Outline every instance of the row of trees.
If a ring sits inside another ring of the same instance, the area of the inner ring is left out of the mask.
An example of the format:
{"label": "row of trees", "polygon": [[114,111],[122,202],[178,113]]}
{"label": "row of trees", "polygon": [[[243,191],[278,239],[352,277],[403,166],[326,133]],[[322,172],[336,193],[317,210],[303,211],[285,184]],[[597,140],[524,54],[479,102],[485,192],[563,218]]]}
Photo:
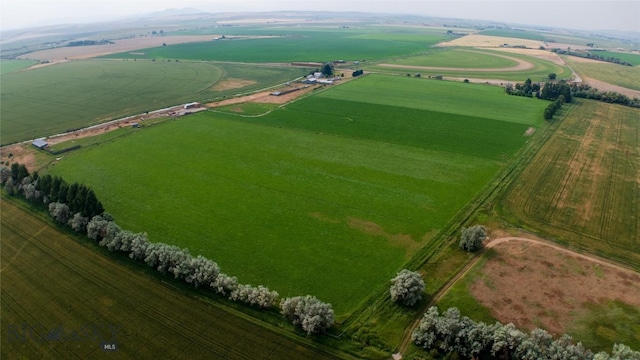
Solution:
{"label": "row of trees", "polygon": [[[187,248],[161,243],[150,242],[146,233],[134,233],[117,225],[112,216],[101,209],[100,214],[93,214],[98,207],[91,205],[96,198],[92,190],[82,185],[75,184],[69,185],[58,177],[31,175],[23,165],[13,164],[11,168],[0,167],[0,180],[10,195],[21,195],[37,204],[46,204],[51,217],[57,222],[70,228],[75,232],[84,234],[93,241],[112,252],[126,253],[130,259],[142,262],[162,273],[170,274],[195,288],[209,288],[218,294],[231,300],[262,308],[272,308],[279,299],[279,293],[261,285],[257,286],[239,283],[236,277],[222,273],[216,262],[201,255],[192,255]],[[281,313],[295,325],[299,326],[308,334],[321,333],[334,324],[334,313],[331,305],[311,296],[282,299],[280,305]],[[39,196],[29,197],[31,186]],[[83,196],[79,194],[91,194],[91,196]],[[22,185],[16,187],[16,182]]]}
{"label": "row of trees", "polygon": [[0,181],[4,186],[8,194],[11,195],[18,193],[31,202],[48,204],[52,202],[62,202],[68,205],[68,211],[72,214],[79,213],[84,217],[89,218],[104,212],[103,206],[92,189],[82,184],[76,183],[69,184],[60,177],[48,175],[39,176],[37,172],[30,174],[26,167],[20,164],[14,163],[10,168],[4,167],[0,167]]}
{"label": "row of trees", "polygon": [[505,88],[506,93],[510,95],[522,96],[531,97],[535,96],[537,97],[539,96],[539,92],[541,88],[539,83],[532,83],[531,79],[527,77],[527,80],[523,83],[516,83],[514,88],[514,86],[508,83]]}
{"label": "row of trees", "polygon": [[590,99],[601,101],[609,103],[613,103],[631,107],[640,108],[640,99],[636,98],[630,98],[626,95],[611,91],[602,92],[585,84],[571,84],[571,90],[574,97]]}
{"label": "row of trees", "polygon": [[611,56],[604,56],[596,54],[589,52],[576,51],[557,49],[559,48],[555,48],[550,50],[559,54],[591,59],[609,62],[626,66],[632,66],[634,65],[621,59]]}
{"label": "row of trees", "polygon": [[500,323],[489,325],[482,322],[477,323],[465,316],[462,316],[457,308],[450,308],[441,314],[436,307],[431,307],[424,315],[418,326],[411,335],[415,344],[432,353],[432,355],[456,353],[460,356],[469,359],[505,359],[536,360],[541,359],[572,360],[576,359],[585,360],[640,360],[640,352],[633,351],[627,346],[620,344],[614,345],[611,356],[604,352],[594,354],[580,343],[574,344],[571,337],[566,335],[554,340],[553,336],[542,329],[535,329],[528,334],[519,330],[512,324],[505,325]]}
{"label": "row of trees", "polygon": [[546,82],[539,93],[539,98],[547,100],[555,100],[559,98],[557,97],[563,96],[566,103],[572,103],[572,97],[571,88],[564,80],[559,82]]}
{"label": "row of trees", "polygon": [[555,114],[562,106],[565,102],[564,96],[560,95],[555,101],[548,105],[544,112],[544,119],[548,121],[552,120],[552,119]]}

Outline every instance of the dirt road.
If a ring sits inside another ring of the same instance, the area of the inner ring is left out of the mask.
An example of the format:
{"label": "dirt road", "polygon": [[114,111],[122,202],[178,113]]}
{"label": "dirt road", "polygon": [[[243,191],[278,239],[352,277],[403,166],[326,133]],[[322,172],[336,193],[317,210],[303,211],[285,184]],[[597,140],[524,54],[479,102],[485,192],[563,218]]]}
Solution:
{"label": "dirt road", "polygon": [[[582,254],[562,247],[550,242],[536,239],[532,239],[521,237],[502,237],[488,241],[481,251],[468,263],[448,282],[437,292],[433,296],[430,302],[423,308],[423,312],[441,300],[458,281],[462,278],[482,259],[484,254],[490,249],[500,244],[513,241],[520,242],[526,242],[549,247],[555,250],[571,256],[580,258],[594,263],[612,268],[620,271],[637,274],[635,271],[598,257]],[[398,351],[399,354],[406,352],[411,342],[411,336],[414,330],[418,325],[422,317],[415,319],[413,323],[406,329]]]}

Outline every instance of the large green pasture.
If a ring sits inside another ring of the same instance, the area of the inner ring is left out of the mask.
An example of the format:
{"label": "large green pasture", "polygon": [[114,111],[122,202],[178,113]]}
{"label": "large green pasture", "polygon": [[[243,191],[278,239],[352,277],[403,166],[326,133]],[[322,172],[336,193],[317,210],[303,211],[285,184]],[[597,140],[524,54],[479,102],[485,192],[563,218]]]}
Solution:
{"label": "large green pasture", "polygon": [[[446,53],[420,54],[415,57],[407,57],[400,59],[385,62],[400,65],[425,66],[424,70],[408,67],[403,69],[402,67],[394,68],[373,65],[365,68],[384,73],[393,73],[410,74],[421,73],[422,77],[439,75],[455,77],[464,77],[484,79],[497,79],[521,82],[529,78],[533,81],[543,81],[548,80],[548,73],[556,73],[559,79],[571,77],[572,73],[568,67],[559,65],[546,60],[520,54],[500,52],[501,51],[474,50],[465,54],[466,60],[462,56],[455,58],[455,53],[447,55]],[[533,68],[513,71],[499,70],[498,63],[502,66],[507,59],[497,57],[492,55],[498,55],[525,61],[533,65]],[[430,57],[437,63],[442,65],[429,65]],[[450,63],[446,64],[446,57],[452,57]],[[427,66],[437,67],[441,69],[428,69]],[[446,69],[452,67],[459,67],[459,69]],[[494,67],[497,71],[489,71]],[[463,50],[450,50],[454,52]]]}
{"label": "large green pasture", "polygon": [[[413,108],[385,106],[368,111],[370,103],[347,99],[342,109],[358,109],[369,114],[363,117],[353,111],[341,123],[324,110],[337,106],[330,93],[341,89],[337,87],[295,103],[294,116],[289,116],[292,105],[260,118],[245,118],[230,114],[202,113],[138,130],[115,141],[69,154],[49,171],[72,181],[80,181],[91,185],[122,227],[137,231],[148,231],[151,240],[177,244],[216,260],[225,272],[238,276],[241,282],[266,285],[286,296],[310,293],[332,303],[340,316],[346,316],[378,288],[383,285],[499,171],[503,159],[525,141],[524,132],[529,125],[478,117],[470,121],[463,115],[438,118],[447,114]],[[431,132],[456,134],[466,140],[458,141],[450,134],[451,143],[418,144],[409,134],[422,133],[428,138]],[[366,132],[384,123],[384,118],[389,124],[379,131],[394,134],[385,138]],[[311,132],[305,124],[315,121],[325,126]],[[482,144],[482,150],[470,151],[467,142]],[[351,124],[370,124],[354,131]],[[375,91],[362,79],[359,86]],[[385,94],[392,96],[394,90],[390,87]],[[390,82],[406,80],[391,77]],[[420,125],[421,118],[431,126]],[[404,111],[413,113],[405,119]]]}
{"label": "large green pasture", "polygon": [[640,65],[640,54],[618,52],[608,51],[591,51],[591,54],[601,56],[608,58],[617,58],[632,64],[636,66]]}
{"label": "large green pasture", "polygon": [[340,315],[349,312],[379,285],[388,281],[416,249],[424,236],[441,227],[470,199],[500,167],[496,162],[478,157],[427,151],[415,148],[241,123],[217,118],[217,114],[207,113],[144,129],[117,141],[66,157],[50,171],[73,181],[81,181],[94,187],[107,208],[124,228],[148,232],[151,240],[178,244],[217,260],[224,271],[239,277],[240,281],[267,285],[286,295],[313,294],[332,303]]}
{"label": "large green pasture", "polygon": [[564,59],[569,62],[579,75],[593,78],[612,84],[640,91],[640,67],[636,66],[631,67],[611,63],[595,62],[583,62],[574,60],[569,56],[565,56]]}
{"label": "large green pasture", "polygon": [[[85,61],[74,61],[32,70],[3,74],[0,92],[2,131],[2,144],[36,138],[90,125],[108,120],[194,101],[199,101],[284,82],[301,75],[301,69],[278,67],[253,68],[237,65],[219,65],[195,62],[89,60]],[[227,76],[255,81],[253,85],[238,89],[218,91],[211,87]]]}
{"label": "large green pasture", "polygon": [[408,34],[383,34],[352,31],[304,30],[296,30],[290,28],[283,30],[272,29],[268,34],[279,37],[264,38],[220,40],[199,43],[180,44],[104,56],[110,58],[180,59],[225,61],[258,63],[265,62],[284,62],[301,61],[322,62],[341,59],[348,60],[376,60],[396,56],[417,53],[425,50],[445,38],[445,34],[427,34],[419,36]]}
{"label": "large green pasture", "polygon": [[338,100],[353,101],[361,103],[387,105],[412,109],[425,110],[491,119],[535,126],[543,122],[541,115],[548,102],[527,98],[521,98],[506,95],[502,87],[483,84],[473,84],[425,79],[375,75],[368,75],[360,79],[338,86],[330,91],[322,92],[318,97]]}
{"label": "large green pasture", "polygon": [[475,50],[455,49],[446,49],[448,50],[434,52],[426,55],[422,55],[404,58],[388,62],[394,64],[417,66],[447,67],[462,68],[480,68],[484,69],[513,67],[518,65],[517,61],[503,57],[497,56],[493,53],[487,53]]}
{"label": "large green pasture", "polygon": [[4,60],[0,60],[0,75],[20,70],[36,64],[37,64],[37,61],[29,60],[6,60],[2,59]]}

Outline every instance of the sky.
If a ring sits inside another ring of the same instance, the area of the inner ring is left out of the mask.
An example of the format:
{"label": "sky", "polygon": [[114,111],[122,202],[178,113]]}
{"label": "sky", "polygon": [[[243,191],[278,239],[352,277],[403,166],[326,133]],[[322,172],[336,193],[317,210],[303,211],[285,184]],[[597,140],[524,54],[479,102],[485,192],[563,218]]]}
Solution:
{"label": "sky", "polygon": [[640,32],[640,0],[623,1],[611,0],[588,1],[578,0],[504,0],[496,1],[474,0],[451,0],[447,1],[417,0],[281,0],[274,1],[254,0],[97,0],[0,0],[0,29],[4,30],[43,25],[50,25],[64,23],[83,23],[109,20],[113,17],[119,17],[165,10],[171,8],[183,8],[190,7],[209,12],[226,12],[249,11],[255,12],[287,10],[324,10],[414,14],[418,15],[499,21],[518,24],[528,24],[582,30],[615,30]]}

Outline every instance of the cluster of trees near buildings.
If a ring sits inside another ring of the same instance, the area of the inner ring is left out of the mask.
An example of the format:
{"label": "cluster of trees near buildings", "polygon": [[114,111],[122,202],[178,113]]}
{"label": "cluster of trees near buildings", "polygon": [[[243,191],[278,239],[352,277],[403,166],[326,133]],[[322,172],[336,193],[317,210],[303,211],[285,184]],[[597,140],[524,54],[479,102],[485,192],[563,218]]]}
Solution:
{"label": "cluster of trees near buildings", "polygon": [[[236,277],[222,273],[216,262],[200,255],[193,256],[187,248],[161,243],[150,242],[146,233],[134,233],[118,226],[111,215],[105,212],[92,189],[77,183],[69,184],[59,177],[53,177],[49,175],[40,176],[36,173],[30,174],[24,165],[14,163],[10,168],[4,166],[0,167],[0,181],[9,195],[20,195],[35,205],[46,206],[51,217],[57,222],[72,229],[111,251],[126,253],[132,260],[140,261],[162,273],[167,273],[196,288],[205,287],[233,301],[240,302],[263,309],[272,308],[280,298],[278,292],[261,285],[257,286],[239,283]],[[325,331],[334,324],[334,313],[331,304],[325,303],[312,296],[284,298],[280,303],[281,313],[295,325],[299,326],[308,334],[315,334]]]}
{"label": "cluster of trees near buildings", "polygon": [[412,334],[412,339],[415,344],[430,352],[434,358],[440,355],[447,354],[447,358],[525,360],[552,359],[565,360],[640,360],[640,352],[634,351],[622,344],[617,344],[613,346],[611,355],[603,351],[595,354],[580,343],[574,344],[570,335],[565,335],[556,339],[544,329],[535,329],[528,334],[519,330],[512,324],[505,325],[500,323],[489,325],[482,322],[475,322],[467,317],[461,315],[457,308],[450,308],[441,314],[436,307],[431,307],[424,315],[419,324]]}

